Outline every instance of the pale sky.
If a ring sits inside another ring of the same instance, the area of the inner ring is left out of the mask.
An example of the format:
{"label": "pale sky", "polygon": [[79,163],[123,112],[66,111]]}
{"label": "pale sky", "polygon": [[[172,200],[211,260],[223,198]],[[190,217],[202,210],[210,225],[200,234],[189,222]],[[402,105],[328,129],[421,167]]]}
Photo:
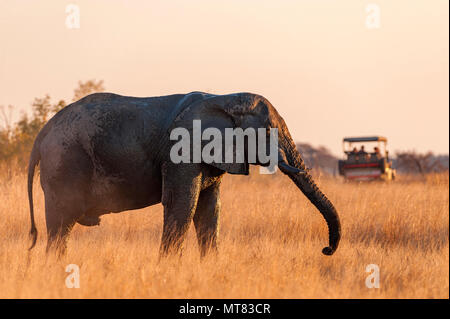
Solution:
{"label": "pale sky", "polygon": [[[14,105],[17,118],[21,112],[30,112],[32,99],[49,94],[55,99],[70,101],[78,80],[103,79],[107,91],[130,96],[151,96],[202,91],[220,94],[246,91],[260,94],[268,98],[284,118],[295,140],[328,147],[336,155],[341,155],[341,140],[345,136],[378,134],[388,136],[391,153],[397,150],[431,151],[438,153],[449,153],[449,0],[370,0],[317,0],[277,1],[255,0],[200,1],[102,0],[0,0],[0,105]],[[66,6],[71,3],[80,6],[80,29],[69,29],[66,25]],[[373,3],[380,7],[380,27],[373,29],[366,28],[366,6]]]}

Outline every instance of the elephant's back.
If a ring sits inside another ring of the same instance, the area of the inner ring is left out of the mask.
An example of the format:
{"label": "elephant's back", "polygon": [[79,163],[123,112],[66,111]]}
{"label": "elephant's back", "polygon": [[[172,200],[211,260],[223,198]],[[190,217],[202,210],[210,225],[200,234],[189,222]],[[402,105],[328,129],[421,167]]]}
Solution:
{"label": "elephant's back", "polygon": [[170,109],[172,104],[176,104],[177,100],[183,98],[181,94],[157,97],[132,97],[109,93],[96,93],[87,96],[69,105],[57,113],[52,120],[54,120],[54,125],[70,126],[71,123],[78,125],[87,120],[93,122],[98,126],[105,125],[110,125],[122,122],[129,122],[138,117],[148,120],[152,119],[156,121],[160,120]]}
{"label": "elephant's back", "polygon": [[97,157],[102,155],[117,159],[117,156],[141,155],[149,145],[158,143],[164,130],[164,123],[170,122],[179,105],[189,96],[197,94],[178,94],[155,97],[132,97],[109,93],[96,93],[87,96],[69,105],[57,113],[47,124],[40,133],[41,138],[52,141],[53,146],[57,145],[65,148],[77,145],[81,146],[91,156]]}
{"label": "elephant's back", "polygon": [[123,96],[110,93],[96,93],[85,97],[78,101],[69,105],[60,111],[49,121],[44,129],[46,135],[49,133],[63,136],[67,139],[72,140],[76,138],[87,140],[97,138],[107,138],[112,134],[126,139],[132,136],[138,137],[138,135],[147,136],[151,136],[152,133],[163,119],[165,114],[171,106],[179,98],[177,95],[161,97],[140,98]]}

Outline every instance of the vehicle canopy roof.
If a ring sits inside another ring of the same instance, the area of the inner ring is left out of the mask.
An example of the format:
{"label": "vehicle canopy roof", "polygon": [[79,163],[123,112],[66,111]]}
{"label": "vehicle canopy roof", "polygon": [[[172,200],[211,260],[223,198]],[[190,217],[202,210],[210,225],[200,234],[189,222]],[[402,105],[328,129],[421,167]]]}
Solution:
{"label": "vehicle canopy roof", "polygon": [[378,136],[369,136],[365,137],[345,137],[343,140],[343,142],[351,142],[349,143],[358,142],[375,142],[379,141],[383,142],[387,142],[387,138],[386,137]]}

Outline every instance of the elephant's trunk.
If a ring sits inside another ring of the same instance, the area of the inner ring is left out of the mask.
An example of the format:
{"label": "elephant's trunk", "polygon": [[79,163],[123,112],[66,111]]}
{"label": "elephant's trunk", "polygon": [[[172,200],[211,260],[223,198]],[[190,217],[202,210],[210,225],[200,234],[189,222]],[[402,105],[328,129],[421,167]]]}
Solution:
{"label": "elephant's trunk", "polygon": [[[329,236],[329,246],[322,249],[322,253],[326,255],[331,255],[337,250],[341,235],[341,229],[339,217],[335,208],[325,195],[322,193],[313,180],[311,175],[308,173],[304,163],[299,153],[292,145],[285,153],[286,157],[287,163],[279,163],[279,167],[281,171],[290,177],[297,186],[320,212],[326,221],[328,226]],[[290,166],[290,170],[286,168]]]}

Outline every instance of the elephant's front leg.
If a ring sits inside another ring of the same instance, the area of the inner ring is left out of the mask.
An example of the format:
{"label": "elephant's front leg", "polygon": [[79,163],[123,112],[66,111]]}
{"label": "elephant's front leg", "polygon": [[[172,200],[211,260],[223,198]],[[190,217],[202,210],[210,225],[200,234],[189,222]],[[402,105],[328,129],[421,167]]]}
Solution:
{"label": "elephant's front leg", "polygon": [[193,218],[199,244],[201,256],[204,257],[209,251],[217,251],[217,240],[219,228],[220,200],[219,196],[220,186],[220,182],[219,182],[201,191],[198,201],[197,209]]}
{"label": "elephant's front leg", "polygon": [[162,204],[164,205],[164,222],[160,252],[160,256],[181,252],[184,241],[194,213],[196,209],[198,199],[201,187],[201,171],[197,168],[195,164],[175,164],[166,162],[163,166]]}

